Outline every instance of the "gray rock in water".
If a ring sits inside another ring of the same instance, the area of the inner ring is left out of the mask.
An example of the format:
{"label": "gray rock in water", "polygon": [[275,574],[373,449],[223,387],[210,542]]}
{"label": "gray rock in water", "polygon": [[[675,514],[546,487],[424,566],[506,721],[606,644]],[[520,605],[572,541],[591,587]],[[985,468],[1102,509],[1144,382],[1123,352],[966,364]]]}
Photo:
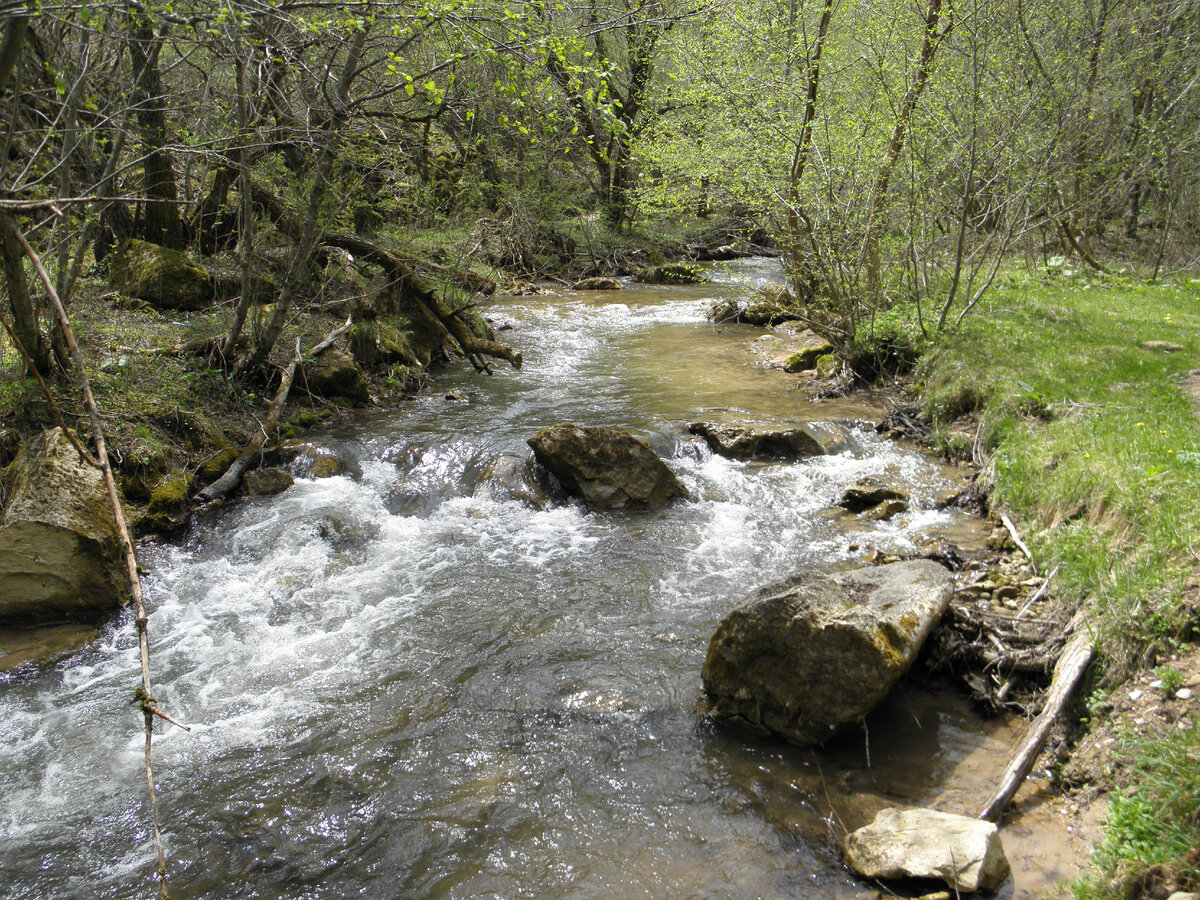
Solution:
{"label": "gray rock in water", "polygon": [[689,425],[689,431],[703,438],[714,453],[737,460],[768,459],[787,460],[839,452],[848,445],[844,437],[837,429],[812,423],[806,423],[784,428],[763,426],[745,423],[694,422]]}
{"label": "gray rock in water", "polygon": [[533,472],[532,459],[521,459],[513,456],[501,455],[492,460],[481,473],[480,483],[491,485],[500,492],[518,501],[537,509],[545,509],[550,499]]}
{"label": "gray rock in water", "polygon": [[687,491],[661,459],[642,441],[627,432],[603,427],[578,426],[569,422],[543,428],[528,440],[538,461],[558,478],[568,492],[580,497],[591,507],[602,509],[652,509],[677,498],[687,498]]}
{"label": "gray rock in water", "polygon": [[[838,504],[843,508],[856,513],[874,509],[881,505],[898,500],[906,505],[910,495],[902,491],[884,484],[870,477],[866,477],[845,491]],[[897,507],[893,512],[903,511]]]}
{"label": "gray rock in water", "polygon": [[953,889],[965,893],[995,889],[1008,875],[1009,867],[996,825],[976,819],[928,810],[901,810],[890,808],[880,811],[872,823],[848,835],[843,848],[846,862],[863,877],[888,879],[917,878],[940,879]]}
{"label": "gray rock in water", "polygon": [[798,574],[757,589],[721,621],[711,639],[702,672],[703,684],[717,717],[776,733],[800,745],[819,744],[865,718],[913,663],[922,644],[946,610],[953,593],[953,577],[932,561],[916,560],[826,575]]}
{"label": "gray rock in water", "polygon": [[0,618],[19,617],[38,618],[115,608],[126,598],[119,537],[101,472],[85,463],[60,429],[54,428],[28,440],[10,469],[11,496],[0,530]]}

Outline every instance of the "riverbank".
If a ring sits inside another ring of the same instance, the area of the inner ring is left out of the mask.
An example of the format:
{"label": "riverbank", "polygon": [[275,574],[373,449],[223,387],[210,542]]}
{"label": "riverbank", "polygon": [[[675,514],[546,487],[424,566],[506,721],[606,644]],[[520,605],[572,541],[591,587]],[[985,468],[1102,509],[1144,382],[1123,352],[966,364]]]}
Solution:
{"label": "riverbank", "polygon": [[1200,681],[1195,644],[1200,596],[1195,547],[1200,546],[1200,517],[1193,499],[1200,490],[1200,424],[1190,389],[1200,354],[1200,285],[1185,278],[1155,286],[1120,277],[1046,272],[1013,275],[999,284],[958,332],[946,336],[923,357],[915,373],[916,402],[931,428],[929,441],[950,455],[975,460],[992,515],[1010,514],[1043,572],[1056,571],[1052,593],[1071,605],[1087,603],[1098,656],[1074,709],[1042,761],[1063,784],[1090,794],[1112,792],[1107,826],[1090,873],[1074,889],[1079,899],[1165,896],[1168,888],[1195,888],[1197,876],[1194,848],[1200,845],[1195,758],[1200,746],[1193,682]]}

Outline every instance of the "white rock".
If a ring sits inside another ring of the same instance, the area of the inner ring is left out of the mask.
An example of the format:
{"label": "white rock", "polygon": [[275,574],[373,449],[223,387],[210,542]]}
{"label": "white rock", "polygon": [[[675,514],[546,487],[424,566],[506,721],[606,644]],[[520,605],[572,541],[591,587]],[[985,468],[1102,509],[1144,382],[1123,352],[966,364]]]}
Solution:
{"label": "white rock", "polygon": [[1193,696],[1193,692],[1187,688],[1182,688],[1175,693],[1175,698],[1181,700],[1190,700]]}
{"label": "white rock", "polygon": [[873,822],[847,836],[843,850],[847,863],[863,877],[891,879],[906,878],[937,878],[961,893],[995,889],[1009,873],[1009,864],[1005,856],[996,825],[971,818],[928,810],[902,810],[889,808],[880,811]]}
{"label": "white rock", "polygon": [[1132,701],[1137,701],[1144,695],[1144,691],[1138,689],[1133,691],[1129,695],[1129,699]]}

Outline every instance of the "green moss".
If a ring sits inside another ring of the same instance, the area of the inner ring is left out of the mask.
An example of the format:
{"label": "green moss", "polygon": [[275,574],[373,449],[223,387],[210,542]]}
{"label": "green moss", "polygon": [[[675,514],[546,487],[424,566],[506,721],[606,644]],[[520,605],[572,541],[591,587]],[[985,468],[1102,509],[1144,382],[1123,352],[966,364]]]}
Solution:
{"label": "green moss", "polygon": [[188,501],[194,489],[196,478],[188,473],[163,480],[152,490],[147,509],[149,513],[172,512],[176,511]]}
{"label": "green moss", "polygon": [[198,467],[196,475],[198,482],[203,485],[207,485],[218,479],[240,455],[238,450],[234,448],[228,448],[213,456],[208,458]]}

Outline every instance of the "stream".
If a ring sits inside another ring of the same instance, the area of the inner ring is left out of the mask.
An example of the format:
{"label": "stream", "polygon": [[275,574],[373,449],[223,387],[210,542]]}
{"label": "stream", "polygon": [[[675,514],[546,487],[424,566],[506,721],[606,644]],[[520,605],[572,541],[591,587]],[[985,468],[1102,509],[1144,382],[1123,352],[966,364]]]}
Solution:
{"label": "stream", "polygon": [[[437,375],[437,389],[394,411],[372,413],[306,439],[348,461],[350,474],[320,480],[302,477],[284,494],[242,502],[197,526],[182,545],[144,546],[155,696],[164,709],[194,726],[191,734],[156,723],[154,762],[174,898],[876,897],[878,888],[855,881],[838,861],[834,836],[868,822],[884,805],[919,805],[975,815],[993,788],[1024,723],[979,717],[947,688],[902,685],[858,733],[816,752],[715,727],[699,713],[701,663],[716,622],[752,588],[798,569],[849,566],[870,550],[910,552],[930,534],[973,527],[962,514],[933,508],[954,474],[923,454],[874,434],[875,410],[857,401],[809,402],[790,377],[757,366],[746,346],[760,331],[705,322],[711,301],[779,278],[773,262],[750,260],[715,267],[713,285],[506,298],[486,310],[525,356],[525,368],[481,377],[462,362]],[[0,895],[9,898],[151,896],[155,890],[139,717],[129,704],[139,673],[133,617],[125,613],[86,649],[51,667],[24,666],[0,676]],[[688,487],[693,499],[641,514],[592,513],[573,503],[535,510],[483,476],[496,456],[524,457],[536,429],[563,420],[628,429],[646,438]],[[847,434],[845,452],[790,464],[743,463],[715,456],[685,429],[690,420],[744,414],[758,421],[832,421]],[[1004,897],[1044,897],[1065,876],[1068,835],[1052,811],[1004,830],[1015,875],[999,891]],[[844,489],[867,474],[907,486],[913,509],[887,522],[848,523],[829,510]]]}

